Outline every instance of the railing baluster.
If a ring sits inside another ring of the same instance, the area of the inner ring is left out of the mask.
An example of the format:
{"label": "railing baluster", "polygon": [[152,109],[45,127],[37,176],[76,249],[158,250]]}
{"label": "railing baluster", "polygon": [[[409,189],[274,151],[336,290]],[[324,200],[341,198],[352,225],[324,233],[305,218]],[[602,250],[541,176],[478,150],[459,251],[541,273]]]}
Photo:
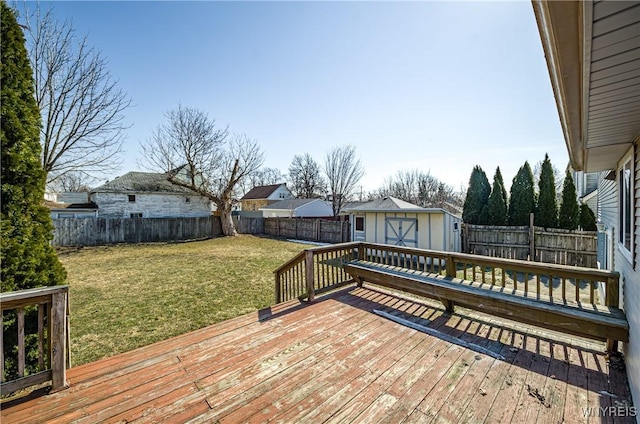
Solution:
{"label": "railing baluster", "polygon": [[566,301],[566,279],[563,275],[562,280],[562,300],[565,301]]}
{"label": "railing baluster", "polygon": [[526,272],[524,274],[524,291],[527,296],[528,294],[528,288],[529,274],[530,273]]}
{"label": "railing baluster", "polygon": [[38,321],[37,325],[38,329],[38,370],[41,371],[45,369],[44,366],[44,311],[45,307],[44,304],[38,304]]}
{"label": "railing baluster", "polygon": [[552,298],[553,298],[553,277],[551,274],[548,276],[549,282],[549,297]]}
{"label": "railing baluster", "polygon": [[501,284],[503,288],[506,287],[506,271],[504,267],[502,267],[501,270],[501,276],[502,280]]}
{"label": "railing baluster", "polygon": [[4,342],[3,338],[4,330],[4,312],[0,310],[0,329],[3,331],[0,331],[0,382],[4,382],[5,380],[4,363]]}
{"label": "railing baluster", "polygon": [[24,318],[24,308],[19,308],[17,312],[17,320],[18,342],[18,373],[19,377],[24,377],[25,365],[25,346],[24,342],[25,337]]}
{"label": "railing baluster", "polygon": [[576,278],[574,280],[575,284],[575,288],[576,302],[580,302],[580,280]]}
{"label": "railing baluster", "polygon": [[495,267],[492,267],[491,270],[492,274],[492,278],[491,282],[492,286],[495,285],[496,278]]}
{"label": "railing baluster", "polygon": [[536,294],[538,298],[540,297],[541,293],[541,281],[540,274],[536,274]]}
{"label": "railing baluster", "polygon": [[590,294],[590,303],[593,304],[595,303],[595,283],[593,280],[589,280]]}

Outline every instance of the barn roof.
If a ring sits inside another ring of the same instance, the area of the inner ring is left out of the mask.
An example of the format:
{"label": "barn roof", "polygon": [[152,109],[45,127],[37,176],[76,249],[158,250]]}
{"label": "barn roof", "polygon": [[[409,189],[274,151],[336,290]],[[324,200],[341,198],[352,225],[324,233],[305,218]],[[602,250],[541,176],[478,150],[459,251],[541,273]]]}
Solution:
{"label": "barn roof", "polygon": [[167,178],[167,174],[161,173],[129,172],[90,191],[93,193],[98,192],[120,193],[118,192],[138,192],[187,193],[194,194],[192,190],[172,184]]}
{"label": "barn roof", "polygon": [[279,184],[267,185],[261,186],[257,186],[253,188],[243,196],[240,200],[249,200],[266,199],[281,186],[285,183],[281,183]]}

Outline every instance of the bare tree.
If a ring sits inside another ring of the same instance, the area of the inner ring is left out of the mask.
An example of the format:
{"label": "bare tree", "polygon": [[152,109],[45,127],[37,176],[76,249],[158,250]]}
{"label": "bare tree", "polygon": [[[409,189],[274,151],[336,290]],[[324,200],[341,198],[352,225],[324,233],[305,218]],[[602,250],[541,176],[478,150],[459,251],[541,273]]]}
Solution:
{"label": "bare tree", "polygon": [[214,120],[209,118],[205,112],[179,105],[177,109],[164,113],[168,121],[156,129],[150,138],[142,146],[142,152],[151,167],[159,168],[167,174],[167,179],[174,184],[190,189],[215,203],[221,215],[222,228],[224,235],[233,236],[237,235],[232,218],[232,201],[236,189],[244,178],[259,169],[263,162],[264,156],[257,143],[245,135],[229,135],[227,128],[217,128]]}
{"label": "bare tree", "polygon": [[94,180],[83,173],[79,172],[69,172],[62,175],[49,185],[49,189],[50,189],[56,192],[89,192],[91,189],[91,184]]}
{"label": "bare tree", "polygon": [[448,202],[453,206],[458,206],[459,198],[452,187],[444,183],[428,172],[423,172],[416,169],[405,171],[398,171],[395,176],[386,179],[382,187],[377,191],[378,197],[392,196],[417,205],[423,207],[436,207],[443,208]]}
{"label": "bare tree", "polygon": [[290,189],[295,197],[304,199],[319,198],[324,197],[327,190],[327,184],[321,173],[321,169],[317,162],[307,153],[303,155],[295,155],[289,167],[289,175]]}
{"label": "bare tree", "polygon": [[346,146],[337,147],[332,150],[326,155],[324,169],[328,183],[329,193],[331,197],[333,211],[333,215],[337,216],[342,208],[343,204],[351,199],[358,186],[358,184],[364,174],[364,169],[360,161],[356,156],[355,151],[355,147],[351,145],[344,145]]}
{"label": "bare tree", "polygon": [[131,105],[131,101],[110,74],[107,61],[101,54],[90,46],[86,37],[77,37],[70,21],[59,22],[55,17],[52,8],[43,11],[38,3],[32,14],[28,11],[25,3],[25,34],[35,82],[35,97],[42,116],[41,138],[42,150],[42,163],[50,183],[70,172],[81,172],[95,176],[114,169],[122,162],[117,155],[122,152],[123,131],[127,128],[123,123],[124,117],[123,112]]}

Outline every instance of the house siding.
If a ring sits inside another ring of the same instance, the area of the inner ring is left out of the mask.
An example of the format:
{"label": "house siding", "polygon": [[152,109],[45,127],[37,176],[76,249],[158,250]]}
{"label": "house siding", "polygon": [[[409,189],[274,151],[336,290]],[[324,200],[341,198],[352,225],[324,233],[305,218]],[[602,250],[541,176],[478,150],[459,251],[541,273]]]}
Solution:
{"label": "house siding", "polygon": [[[605,232],[609,238],[609,269],[620,272],[621,294],[621,306],[625,311],[630,327],[630,341],[623,345],[629,383],[633,399],[636,403],[640,402],[640,265],[640,202],[640,150],[636,142],[633,153],[634,191],[634,220],[633,224],[634,234],[633,256],[631,260],[620,251],[618,239],[619,229],[619,177],[618,168],[615,169],[616,181],[606,180],[607,171],[600,173],[598,185],[598,221],[604,225]],[[629,158],[626,153],[623,158]]]}
{"label": "house siding", "polygon": [[[193,195],[161,193],[154,194],[150,193],[102,193],[98,192],[91,195],[91,200],[98,205],[98,217],[103,218],[129,218],[131,213],[142,213],[144,218],[194,217],[203,217],[211,215],[211,208],[208,200],[204,197]],[[129,202],[128,197],[131,194],[136,196],[135,202]],[[188,196],[189,202],[185,201]]]}
{"label": "house siding", "polygon": [[269,205],[275,201],[270,201],[266,199],[252,199],[250,200],[241,200],[241,207],[243,212],[254,212],[259,211],[259,209]]}
{"label": "house siding", "polygon": [[634,170],[635,175],[633,188],[634,192],[634,236],[633,261],[629,261],[626,257],[621,257],[617,262],[616,270],[620,272],[623,286],[623,307],[626,313],[630,328],[630,341],[624,345],[625,360],[630,388],[635,404],[640,404],[640,150],[637,139],[634,148]]}
{"label": "house siding", "polygon": [[286,185],[282,185],[276,189],[267,199],[267,200],[272,201],[277,201],[285,199],[288,199],[293,197]]}

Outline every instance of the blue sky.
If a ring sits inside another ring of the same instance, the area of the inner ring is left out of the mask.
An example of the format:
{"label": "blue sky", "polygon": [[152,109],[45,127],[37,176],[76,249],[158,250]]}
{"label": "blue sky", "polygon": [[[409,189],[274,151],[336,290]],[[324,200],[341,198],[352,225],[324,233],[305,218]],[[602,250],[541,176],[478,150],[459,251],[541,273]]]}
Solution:
{"label": "blue sky", "polygon": [[265,166],[286,171],[294,155],[309,152],[320,164],[329,149],[347,143],[355,145],[366,171],[362,189],[373,190],[398,170],[419,168],[458,188],[467,184],[473,166],[479,164],[491,179],[496,166],[500,166],[508,186],[525,159],[533,165],[548,152],[554,165],[563,170],[568,159],[532,8],[529,1],[511,2],[87,2],[54,2],[54,10],[59,19],[71,19],[79,35],[88,34],[89,42],[108,59],[111,73],[131,98],[134,106],[127,111],[126,122],[132,126],[126,133],[124,165],[110,177],[140,168],[135,160],[142,160],[139,146],[164,119],[163,113],[181,104],[205,110],[216,122],[258,140],[266,154]]}

